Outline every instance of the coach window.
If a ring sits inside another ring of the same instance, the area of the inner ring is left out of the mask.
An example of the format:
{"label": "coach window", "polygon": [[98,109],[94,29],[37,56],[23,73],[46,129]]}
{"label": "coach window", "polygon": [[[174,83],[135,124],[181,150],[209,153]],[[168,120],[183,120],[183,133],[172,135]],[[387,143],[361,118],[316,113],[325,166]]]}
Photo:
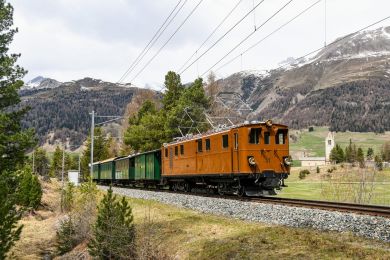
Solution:
{"label": "coach window", "polygon": [[210,143],[210,139],[205,139],[206,152],[207,151],[209,151],[211,146]]}
{"label": "coach window", "polygon": [[180,154],[183,155],[184,155],[184,145],[182,145],[184,144],[180,145]]}
{"label": "coach window", "polygon": [[168,148],[165,148],[165,157],[168,157]]}
{"label": "coach window", "polygon": [[275,142],[277,143],[275,144],[285,144],[286,142],[286,137],[287,135],[285,131],[281,130],[280,129],[277,133]]}
{"label": "coach window", "polygon": [[259,138],[261,129],[259,128],[251,128],[249,135],[249,143],[254,144],[259,144]]}
{"label": "coach window", "polygon": [[223,148],[228,148],[229,144],[228,143],[228,135],[222,135],[222,144]]}
{"label": "coach window", "polygon": [[264,135],[264,144],[270,144],[270,133],[269,132],[265,132]]}
{"label": "coach window", "polygon": [[178,156],[178,146],[175,146],[175,156]]}
{"label": "coach window", "polygon": [[198,152],[202,152],[202,139],[199,139],[197,140]]}

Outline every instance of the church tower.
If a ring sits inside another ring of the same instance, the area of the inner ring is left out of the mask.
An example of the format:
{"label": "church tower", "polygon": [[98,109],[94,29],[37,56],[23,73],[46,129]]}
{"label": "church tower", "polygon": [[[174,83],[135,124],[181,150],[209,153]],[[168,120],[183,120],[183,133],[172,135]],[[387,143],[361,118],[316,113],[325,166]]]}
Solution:
{"label": "church tower", "polygon": [[330,154],[332,149],[334,148],[335,144],[334,138],[334,134],[333,132],[329,132],[325,140],[325,145],[326,159],[325,157],[326,162],[330,162]]}

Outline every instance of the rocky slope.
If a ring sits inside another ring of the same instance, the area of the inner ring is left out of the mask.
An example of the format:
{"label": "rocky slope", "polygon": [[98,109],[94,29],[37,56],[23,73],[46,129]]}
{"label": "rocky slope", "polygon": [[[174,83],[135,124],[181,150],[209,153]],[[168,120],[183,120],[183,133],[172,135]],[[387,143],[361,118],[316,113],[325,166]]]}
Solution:
{"label": "rocky slope", "polygon": [[236,73],[218,82],[222,91],[234,91],[240,93],[245,101],[252,107],[253,112],[249,115],[249,119],[264,119],[271,118],[295,128],[300,128],[312,125],[327,125],[336,131],[371,131],[380,132],[390,130],[390,119],[389,115],[390,107],[390,27],[382,27],[377,29],[349,35],[335,41],[309,59],[294,60],[288,59],[289,63],[277,69],[266,71],[245,71]]}

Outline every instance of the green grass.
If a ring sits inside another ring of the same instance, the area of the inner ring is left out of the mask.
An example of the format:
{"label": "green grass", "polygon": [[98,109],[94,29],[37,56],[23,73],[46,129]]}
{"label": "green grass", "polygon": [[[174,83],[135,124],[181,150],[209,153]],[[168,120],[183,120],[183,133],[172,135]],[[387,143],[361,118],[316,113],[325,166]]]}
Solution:
{"label": "green grass", "polygon": [[[311,173],[303,180],[299,179],[299,171],[304,169],[304,167],[293,167],[290,176],[284,183],[289,186],[284,188],[278,192],[278,196],[288,198],[294,198],[316,200],[329,200],[329,195],[325,196],[322,192],[326,192],[331,188],[335,188],[335,185],[324,179],[324,175],[329,166],[322,166],[320,174],[316,173],[315,169],[311,169]],[[373,190],[365,193],[372,196],[369,204],[383,205],[390,206],[390,169],[388,169],[376,173],[375,182],[373,185]],[[336,191],[341,193],[345,192],[346,194],[352,190],[358,190],[358,183],[352,185],[352,187],[347,184],[341,184],[337,186]],[[338,169],[331,174],[336,176],[346,170],[339,165],[335,167]],[[359,170],[355,167],[349,171],[352,177]],[[370,189],[371,185],[368,181],[367,184],[368,189]],[[347,201],[351,203],[355,201]]]}
{"label": "green grass", "polygon": [[[321,157],[325,156],[325,139],[329,131],[327,127],[315,127],[313,132],[304,131],[290,130],[290,133],[294,133],[298,132],[298,139],[296,143],[290,142],[290,150],[292,154],[305,151],[311,156],[317,156]],[[372,132],[365,133],[351,132],[337,132],[335,135],[335,142],[340,145],[344,149],[348,145],[350,139],[359,147],[363,148],[365,155],[369,147],[374,148],[374,153],[377,154],[380,152],[382,146],[386,141],[390,141],[390,131],[383,134],[376,134]]]}
{"label": "green grass", "polygon": [[134,220],[138,229],[145,225],[149,228],[148,232],[151,236],[152,247],[160,248],[176,259],[308,259],[343,259],[347,258],[352,259],[368,258],[372,259],[381,258],[390,258],[390,244],[357,237],[348,233],[326,232],[321,232],[317,230],[292,228],[237,220],[218,216],[203,214],[190,210],[182,209],[152,201],[147,201],[139,199],[129,199],[130,204],[133,208]]}

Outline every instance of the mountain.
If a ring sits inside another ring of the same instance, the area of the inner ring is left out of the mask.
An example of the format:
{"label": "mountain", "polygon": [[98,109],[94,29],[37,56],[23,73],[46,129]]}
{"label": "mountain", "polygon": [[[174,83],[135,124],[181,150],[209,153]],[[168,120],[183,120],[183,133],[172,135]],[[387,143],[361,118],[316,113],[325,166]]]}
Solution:
{"label": "mountain", "polygon": [[59,87],[62,83],[56,80],[49,78],[45,78],[41,76],[39,76],[29,81],[21,88],[22,90],[41,89],[50,89]]}
{"label": "mountain", "polygon": [[[127,104],[131,101],[133,96],[138,89],[91,78],[84,78],[84,79],[61,83],[56,88],[55,86],[42,88],[38,87],[30,88],[25,88],[20,91],[22,102],[21,106],[30,106],[30,110],[23,120],[23,126],[27,128],[34,128],[39,138],[40,144],[46,143],[52,145],[59,141],[68,143],[73,146],[80,146],[86,139],[90,129],[91,119],[90,113],[93,109],[98,115],[123,116]],[[40,87],[47,79],[39,77],[30,84],[35,84]],[[103,119],[97,118],[96,123],[100,123]],[[59,81],[52,80],[54,83]]]}
{"label": "mountain", "polygon": [[271,118],[297,129],[314,125],[329,126],[332,131],[370,131],[381,132],[390,130],[390,27],[382,27],[377,29],[348,35],[337,40],[326,47],[309,59],[293,60],[289,57],[282,67],[268,71],[245,71],[239,72],[218,81],[219,87],[221,91],[229,92],[233,91],[242,95],[244,101],[250,105],[253,110],[248,119],[266,119]]}

